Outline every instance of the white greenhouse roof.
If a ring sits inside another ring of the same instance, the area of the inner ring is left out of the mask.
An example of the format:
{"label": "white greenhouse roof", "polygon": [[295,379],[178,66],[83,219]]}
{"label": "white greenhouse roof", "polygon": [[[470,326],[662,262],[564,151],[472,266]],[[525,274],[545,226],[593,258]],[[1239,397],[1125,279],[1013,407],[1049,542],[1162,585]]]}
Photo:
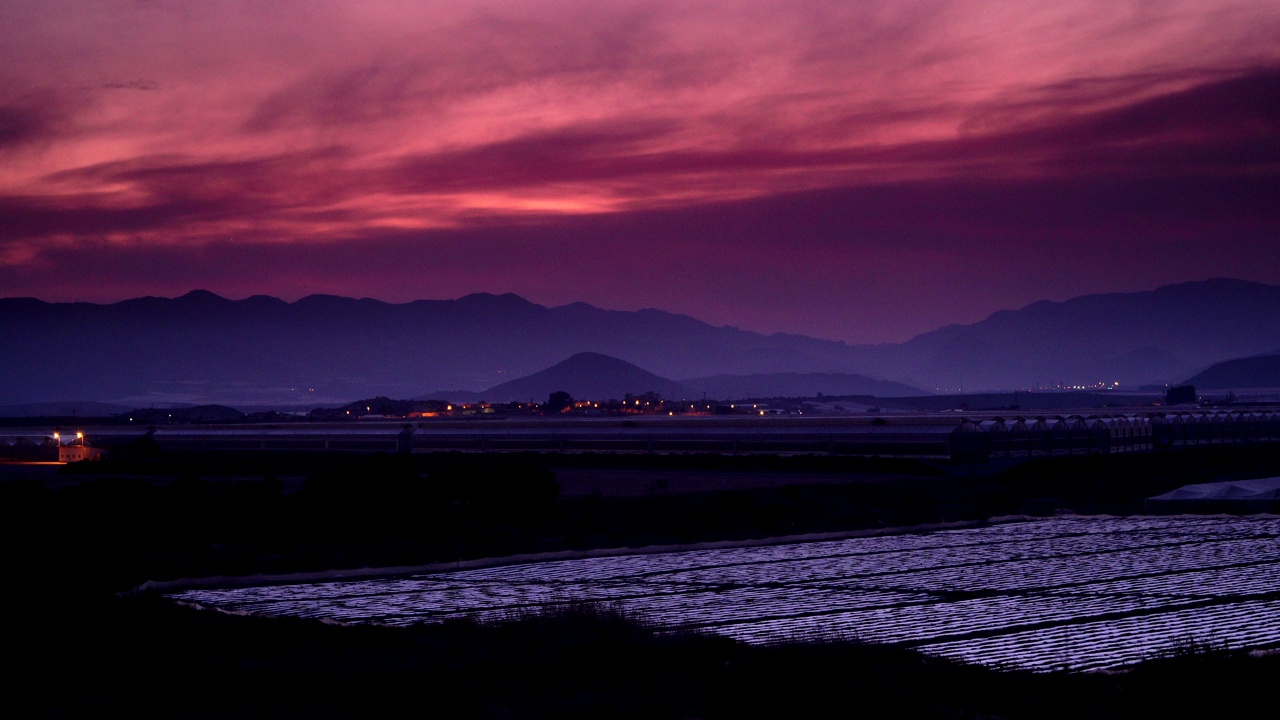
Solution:
{"label": "white greenhouse roof", "polygon": [[1177,501],[1234,500],[1251,501],[1280,500],[1280,476],[1260,479],[1231,481],[1188,485],[1149,499],[1156,501]]}

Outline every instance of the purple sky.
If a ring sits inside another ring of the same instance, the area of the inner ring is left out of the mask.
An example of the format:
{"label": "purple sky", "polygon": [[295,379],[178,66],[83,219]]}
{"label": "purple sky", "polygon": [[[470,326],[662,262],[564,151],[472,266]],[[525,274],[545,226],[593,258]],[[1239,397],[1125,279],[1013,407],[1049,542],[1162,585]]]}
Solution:
{"label": "purple sky", "polygon": [[1280,284],[1280,6],[1275,0],[1232,2],[849,2],[554,2],[122,1],[6,0],[0,7],[0,295],[103,302],[205,288],[229,297],[328,293],[395,301],[509,291],[547,305],[581,301],[616,310],[654,307],[753,330],[794,332],[857,342],[891,341],[1031,302],[1221,276]]}

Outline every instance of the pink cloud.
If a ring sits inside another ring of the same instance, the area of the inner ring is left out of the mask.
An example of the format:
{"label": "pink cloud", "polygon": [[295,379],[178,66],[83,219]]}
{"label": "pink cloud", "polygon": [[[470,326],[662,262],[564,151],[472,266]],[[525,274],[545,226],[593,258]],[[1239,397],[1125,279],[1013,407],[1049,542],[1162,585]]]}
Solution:
{"label": "pink cloud", "polygon": [[[1044,262],[1034,243],[1063,243],[1095,255],[1114,242],[1180,255],[1146,280],[1190,278],[1210,271],[1263,279],[1278,225],[1264,189],[1277,175],[1280,8],[1269,2],[1171,2],[1127,8],[1108,3],[876,2],[387,2],[100,3],[16,0],[6,4],[0,35],[0,294],[110,298],[200,286],[249,294],[364,293],[399,300],[424,291],[410,281],[423,268],[445,268],[431,295],[510,290],[548,301],[588,299],[607,306],[663,305],[727,322],[845,337],[896,337],[957,311],[969,316],[1035,295],[1131,286],[1117,270],[1074,259],[1060,261],[1069,272],[1009,275],[1007,268]],[[639,247],[649,273],[680,279],[660,292],[641,282],[584,281],[561,287],[550,269],[567,264],[579,278],[636,262]],[[842,317],[840,308],[860,298],[879,306],[897,295],[905,311],[872,327]],[[132,258],[95,274],[59,276],[70,253],[108,251]],[[928,277],[932,290],[899,293],[888,279]],[[368,248],[410,260],[383,267]],[[1230,241],[1232,252],[1211,253],[1208,243]],[[241,257],[272,259],[242,271]]]}

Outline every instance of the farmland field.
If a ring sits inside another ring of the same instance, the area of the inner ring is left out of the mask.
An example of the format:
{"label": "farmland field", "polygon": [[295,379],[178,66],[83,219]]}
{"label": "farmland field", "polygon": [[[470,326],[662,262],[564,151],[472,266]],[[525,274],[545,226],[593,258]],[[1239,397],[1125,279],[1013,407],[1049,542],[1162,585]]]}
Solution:
{"label": "farmland field", "polygon": [[345,622],[405,625],[465,616],[494,621],[555,604],[587,601],[612,603],[670,628],[696,629],[758,644],[837,636],[917,648],[925,653],[993,666],[1039,670],[1085,670],[1118,667],[1195,642],[1240,648],[1280,646],[1280,518],[1216,517],[1064,517],[967,529],[766,546],[588,558],[382,579],[179,592],[169,596],[177,600],[257,615],[326,618]]}

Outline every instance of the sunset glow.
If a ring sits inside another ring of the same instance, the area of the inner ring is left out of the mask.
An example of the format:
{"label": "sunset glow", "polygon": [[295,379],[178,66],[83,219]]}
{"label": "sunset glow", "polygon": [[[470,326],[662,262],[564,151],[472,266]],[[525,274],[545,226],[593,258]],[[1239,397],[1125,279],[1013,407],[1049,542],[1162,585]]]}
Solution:
{"label": "sunset glow", "polygon": [[1105,2],[575,2],[94,2],[10,0],[0,16],[0,295],[103,302],[205,288],[230,297],[331,293],[399,301],[509,291],[547,305],[583,301],[610,308],[658,307],[722,324],[856,341],[891,340],[1038,300],[1220,276],[1280,283],[1280,5],[1270,1],[1125,3]]}

